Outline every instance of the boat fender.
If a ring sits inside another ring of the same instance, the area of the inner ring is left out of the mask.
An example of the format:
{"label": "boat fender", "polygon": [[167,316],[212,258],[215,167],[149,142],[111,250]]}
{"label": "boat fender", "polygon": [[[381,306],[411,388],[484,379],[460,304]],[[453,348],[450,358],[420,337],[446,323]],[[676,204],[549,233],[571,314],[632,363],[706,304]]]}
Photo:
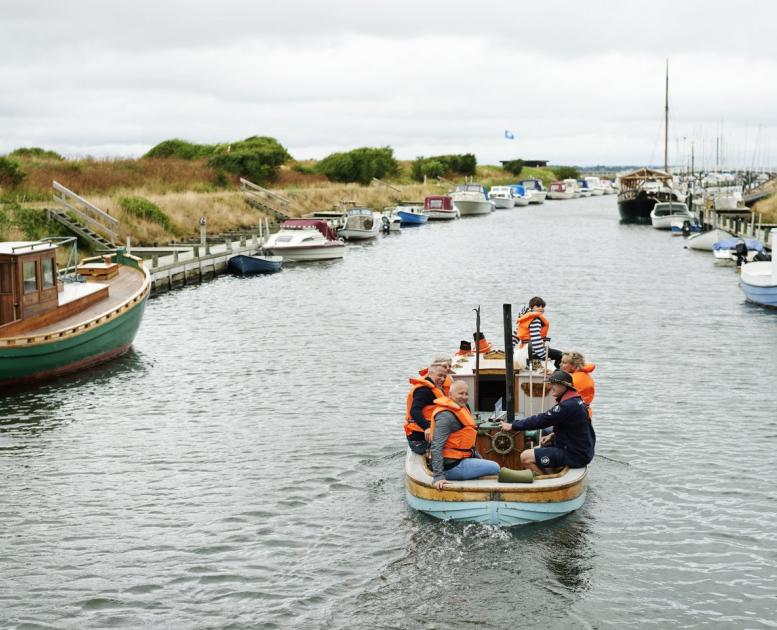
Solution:
{"label": "boat fender", "polygon": [[533,471],[527,469],[523,470],[516,470],[504,467],[501,467],[498,476],[498,481],[501,483],[533,483],[534,477]]}

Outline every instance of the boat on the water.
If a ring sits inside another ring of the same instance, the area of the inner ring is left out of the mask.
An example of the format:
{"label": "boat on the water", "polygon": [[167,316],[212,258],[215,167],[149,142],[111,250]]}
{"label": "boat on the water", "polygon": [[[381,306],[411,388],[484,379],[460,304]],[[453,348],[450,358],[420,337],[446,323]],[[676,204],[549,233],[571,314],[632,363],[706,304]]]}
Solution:
{"label": "boat on the water", "polygon": [[424,211],[424,203],[406,202],[402,202],[395,207],[395,212],[400,219],[402,226],[413,226],[426,224],[429,218]]}
{"label": "boat on the water", "polygon": [[512,190],[514,205],[520,207],[527,206],[531,202],[531,198],[526,189],[523,185],[515,184],[510,187]]}
{"label": "boat on the water", "polygon": [[656,229],[672,229],[672,224],[679,221],[681,226],[683,221],[688,221],[693,222],[695,219],[685,203],[681,202],[660,202],[655,204],[650,214],[652,226]]}
{"label": "boat on the water", "polygon": [[747,300],[756,304],[773,308],[777,308],[777,250],[777,230],[770,231],[771,255],[771,260],[746,263],[741,268],[739,278],[740,286],[745,294]]}
{"label": "boat on the water", "polygon": [[621,221],[628,223],[651,223],[650,214],[657,203],[672,202],[680,201],[678,193],[672,187],[672,176],[665,172],[648,168],[642,168],[619,176],[619,190],[617,200]]}
{"label": "boat on the water", "polygon": [[563,200],[575,198],[575,193],[574,189],[568,189],[566,183],[562,181],[551,182],[548,189],[547,196],[548,199],[557,200]]}
{"label": "boat on the water", "polygon": [[283,258],[279,256],[236,255],[229,259],[228,264],[228,269],[233,273],[241,275],[249,275],[273,273],[280,271],[282,268]]}
{"label": "boat on the water", "polygon": [[493,202],[495,209],[508,209],[512,208],[516,205],[514,202],[512,190],[510,186],[492,186],[488,193],[488,199]]}
{"label": "boat on the water", "polygon": [[265,244],[263,249],[271,255],[282,256],[284,260],[295,262],[315,261],[337,259],[343,258],[346,248],[344,242],[338,238],[333,230],[324,219],[288,219],[282,223],[278,232],[270,236]]}
{"label": "boat on the water", "polygon": [[430,195],[425,198],[424,203],[424,212],[430,220],[451,220],[459,218],[459,212],[454,206],[452,198],[447,195]]}
{"label": "boat on the water", "polygon": [[529,204],[543,204],[547,195],[547,191],[544,186],[542,180],[535,178],[520,180],[518,184],[523,186],[529,198]]}
{"label": "boat on the water", "polygon": [[588,197],[593,196],[593,191],[590,187],[588,182],[585,178],[576,180],[577,185],[577,189],[579,196],[584,197]]}
{"label": "boat on the water", "polygon": [[347,210],[345,220],[342,226],[337,231],[337,235],[346,240],[365,240],[374,239],[380,232],[382,225],[382,221],[380,215],[369,208],[361,207],[357,207]]}
{"label": "boat on the water", "polygon": [[600,196],[606,194],[606,189],[599,177],[595,176],[587,176],[582,179],[586,182],[586,185],[590,191],[592,196]]}
{"label": "boat on the water", "polygon": [[686,248],[704,251],[712,251],[714,243],[727,238],[732,238],[733,234],[721,228],[714,228],[705,232],[700,232],[689,236],[686,242]]}
{"label": "boat on the water", "polygon": [[127,254],[123,248],[106,255],[85,259],[77,265],[77,275],[60,275],[56,260],[57,247],[69,244],[72,248],[71,262],[76,263],[75,237],[0,243],[0,387],[38,382],[81,370],[121,355],[130,348],[141,322],[151,285],[150,275],[141,259]]}
{"label": "boat on the water", "polygon": [[701,233],[703,227],[694,219],[689,220],[685,219],[681,220],[673,220],[670,228],[672,236],[683,236],[687,237],[693,234]]}
{"label": "boat on the water", "polygon": [[713,255],[715,259],[715,264],[719,266],[738,266],[744,263],[753,262],[758,256],[764,252],[764,247],[762,242],[757,239],[747,239],[732,237],[718,241],[713,244]]}
{"label": "boat on the water", "polygon": [[[587,485],[587,468],[563,468],[558,473],[532,477],[529,473],[524,481],[500,481],[497,476],[461,481],[450,481],[440,490],[434,486],[432,472],[424,456],[407,449],[405,461],[406,500],[411,507],[428,515],[443,520],[473,521],[507,527],[539,522],[561,517],[581,507],[585,501]],[[522,451],[538,443],[540,431],[503,431],[499,420],[511,422],[514,417],[537,414],[557,404],[544,383],[546,373],[540,362],[526,362],[514,367],[511,346],[507,352],[495,351],[457,356],[450,376],[467,383],[470,394],[469,402],[477,427],[476,449],[483,458],[497,462],[501,467],[523,472],[520,457]],[[512,318],[507,304],[505,320],[508,326]],[[507,400],[506,410],[502,411],[502,400]]]}
{"label": "boat on the water", "polygon": [[458,184],[456,188],[450,195],[456,208],[462,217],[467,216],[490,214],[494,209],[494,203],[487,198],[484,188],[480,184],[474,183]]}

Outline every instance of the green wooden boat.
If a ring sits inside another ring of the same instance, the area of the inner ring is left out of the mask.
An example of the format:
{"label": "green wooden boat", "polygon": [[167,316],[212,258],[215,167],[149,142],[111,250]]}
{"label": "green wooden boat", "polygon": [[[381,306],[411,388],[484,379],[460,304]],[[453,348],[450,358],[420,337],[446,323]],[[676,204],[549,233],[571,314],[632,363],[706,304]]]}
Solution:
{"label": "green wooden boat", "polygon": [[77,281],[64,282],[57,268],[56,257],[57,244],[53,239],[34,242],[0,242],[0,387],[36,382],[84,369],[120,355],[129,349],[139,327],[150,290],[150,277],[141,260],[120,250],[112,254],[86,259],[77,266]]}

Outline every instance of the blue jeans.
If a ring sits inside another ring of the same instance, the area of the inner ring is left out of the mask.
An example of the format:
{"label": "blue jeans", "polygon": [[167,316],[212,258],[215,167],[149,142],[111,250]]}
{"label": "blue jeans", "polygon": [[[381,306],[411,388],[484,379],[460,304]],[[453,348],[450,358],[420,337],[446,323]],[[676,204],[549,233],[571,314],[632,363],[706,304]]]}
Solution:
{"label": "blue jeans", "polygon": [[489,475],[497,475],[501,467],[495,462],[484,459],[470,457],[463,460],[453,468],[445,472],[445,476],[447,480],[456,481],[474,479]]}

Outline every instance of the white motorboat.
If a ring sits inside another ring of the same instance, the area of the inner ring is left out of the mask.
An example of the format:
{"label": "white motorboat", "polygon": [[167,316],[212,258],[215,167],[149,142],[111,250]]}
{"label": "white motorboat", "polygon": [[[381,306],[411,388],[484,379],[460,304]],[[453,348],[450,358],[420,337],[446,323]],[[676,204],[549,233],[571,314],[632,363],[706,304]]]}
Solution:
{"label": "white motorboat", "polygon": [[454,206],[452,198],[446,195],[432,195],[426,197],[424,201],[424,211],[430,220],[451,220],[459,218],[459,212]]}
{"label": "white motorboat", "polygon": [[686,247],[692,249],[704,251],[713,251],[713,247],[714,243],[724,239],[734,237],[731,233],[725,230],[718,228],[714,228],[714,229],[689,236],[686,242]]}
{"label": "white motorboat", "polygon": [[353,208],[347,211],[343,227],[337,230],[337,235],[347,240],[366,240],[375,238],[378,234],[381,228],[382,224],[381,216],[377,213],[368,208]]}
{"label": "white motorboat", "polygon": [[777,231],[773,230],[770,233],[772,257],[771,261],[754,262],[743,265],[740,272],[740,285],[748,301],[773,308],[777,308]]}
{"label": "white motorboat", "polygon": [[509,209],[517,205],[514,200],[512,187],[508,186],[493,186],[488,193],[488,199],[492,201],[494,204],[495,209]]}
{"label": "white motorboat", "polygon": [[575,193],[574,189],[570,190],[567,187],[566,182],[558,181],[550,184],[547,194],[547,199],[562,200],[571,199],[575,197]]}
{"label": "white motorboat", "polygon": [[382,228],[385,233],[397,233],[401,231],[401,225],[402,221],[400,216],[396,212],[394,206],[385,208],[382,214]]}
{"label": "white motorboat", "polygon": [[530,204],[542,204],[546,200],[547,192],[541,180],[536,178],[532,178],[519,181],[519,185],[523,186],[525,190]]}
{"label": "white motorboat", "polygon": [[692,222],[695,220],[686,203],[680,202],[660,202],[655,204],[650,214],[652,226],[657,229],[671,229],[673,222],[679,221],[681,226],[683,221],[688,221]]}
{"label": "white motorboat", "polygon": [[276,256],[282,256],[284,260],[296,262],[336,259],[343,258],[345,250],[345,243],[337,237],[325,220],[321,219],[288,219],[282,223],[278,232],[270,236],[263,248],[267,252]]}
{"label": "white motorboat", "polygon": [[483,215],[491,213],[494,209],[494,203],[488,199],[482,186],[476,183],[467,183],[458,185],[455,191],[449,194],[453,201],[454,205],[458,210],[461,217],[466,216]]}
{"label": "white motorboat", "polygon": [[605,194],[605,188],[599,177],[593,176],[588,176],[582,179],[590,191],[592,196],[600,196]]}
{"label": "white motorboat", "polygon": [[579,198],[585,196],[591,196],[584,194],[579,185],[577,179],[569,178],[562,181],[566,184],[567,190],[572,192],[575,198]]}
{"label": "white motorboat", "polygon": [[576,180],[577,184],[577,190],[580,197],[589,197],[593,195],[593,190],[589,187],[588,182],[584,179]]}
{"label": "white motorboat", "polygon": [[764,247],[762,242],[757,239],[745,239],[734,237],[722,239],[713,244],[713,253],[715,260],[715,264],[719,266],[733,266],[755,261],[757,256],[763,253]]}

